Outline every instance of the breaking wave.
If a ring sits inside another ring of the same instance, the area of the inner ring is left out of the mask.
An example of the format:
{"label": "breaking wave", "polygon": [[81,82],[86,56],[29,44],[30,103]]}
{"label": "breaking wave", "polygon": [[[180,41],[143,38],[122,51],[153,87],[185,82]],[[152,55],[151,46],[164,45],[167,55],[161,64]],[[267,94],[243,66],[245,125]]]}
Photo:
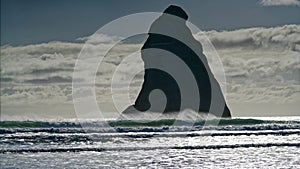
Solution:
{"label": "breaking wave", "polygon": [[92,121],[70,122],[36,121],[0,121],[0,128],[79,128],[83,125],[93,127],[97,127],[102,125],[100,124],[107,124],[111,127],[153,127],[172,126],[176,123],[182,125],[189,125],[193,122],[193,126],[202,126],[205,124],[218,124],[219,126],[242,125],[251,125],[274,124],[272,125],[281,124],[296,124],[300,125],[300,121],[295,121],[273,120],[251,119],[252,118],[246,119],[237,118],[235,119],[221,119],[203,120],[199,120],[194,122],[182,120],[170,119],[164,119],[151,121],[145,120],[119,120],[97,121]]}

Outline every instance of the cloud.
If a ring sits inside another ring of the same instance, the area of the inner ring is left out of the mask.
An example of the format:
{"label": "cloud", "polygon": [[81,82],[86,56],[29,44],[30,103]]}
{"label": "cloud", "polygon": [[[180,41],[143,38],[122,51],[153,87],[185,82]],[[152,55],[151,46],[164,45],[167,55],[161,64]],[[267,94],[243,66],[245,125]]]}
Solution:
{"label": "cloud", "polygon": [[300,5],[300,1],[298,0],[262,0],[258,3],[260,3],[260,5],[265,6],[298,6]]}
{"label": "cloud", "polygon": [[285,55],[277,58],[262,58],[240,59],[235,62],[231,62],[235,59],[232,57],[227,57],[224,62],[225,71],[227,76],[227,83],[229,98],[227,98],[233,102],[255,102],[259,103],[264,102],[276,102],[280,103],[289,102],[293,102],[296,97],[294,96],[298,96],[300,91],[300,63],[299,58],[289,58],[289,55]]}
{"label": "cloud", "polygon": [[[244,103],[248,102],[263,103],[267,102],[278,103],[296,102],[299,100],[300,82],[300,25],[285,25],[285,26],[266,28],[250,28],[231,31],[209,31],[205,33],[217,50],[222,60],[227,80],[227,99],[233,103]],[[201,34],[196,34],[195,37],[200,39]]]}
{"label": "cloud", "polygon": [[299,101],[300,91],[299,85],[284,85],[280,86],[276,85],[270,85],[270,83],[268,87],[263,87],[259,85],[255,84],[251,84],[245,83],[247,84],[239,84],[229,85],[228,90],[231,91],[227,93],[227,100],[231,103],[271,103],[275,104],[290,103],[296,103]]}
{"label": "cloud", "polygon": [[55,76],[50,76],[52,77],[45,78],[41,78],[35,79],[26,80],[23,82],[27,83],[40,84],[59,83],[70,83],[72,82],[72,78],[71,76],[67,77]]}
{"label": "cloud", "polygon": [[2,87],[1,88],[1,105],[11,105],[26,104],[30,106],[33,106],[37,104],[49,104],[66,103],[69,97],[71,96],[72,90],[71,86],[65,85],[12,85],[6,86],[6,85]]}
{"label": "cloud", "polygon": [[[239,103],[244,102],[274,102],[278,103],[295,102],[295,99],[299,98],[300,82],[299,76],[300,72],[300,25],[287,25],[283,26],[270,28],[252,28],[229,31],[210,31],[204,32],[214,45],[222,60],[227,80],[227,99],[231,102]],[[35,44],[24,46],[1,46],[1,104],[9,105],[20,104],[32,105],[42,103],[46,104],[67,103],[72,103],[72,76],[76,60],[84,44],[83,42],[74,43],[66,42],[48,42],[50,43]],[[98,69],[96,80],[96,90],[97,100],[102,103],[107,102],[112,102],[110,85],[112,77],[118,65],[130,54],[137,51],[141,48],[141,44],[122,43],[115,46],[110,51],[103,60]],[[81,40],[87,40],[91,42],[90,49],[97,49],[98,56],[112,43],[118,41],[118,37],[110,37],[106,35],[99,35],[90,37],[78,38]],[[134,80],[131,84],[130,89],[130,95],[133,99],[138,92],[142,83],[143,76],[142,71]],[[120,72],[126,77],[129,77],[133,70],[131,66],[142,66],[141,59],[130,61],[130,66]],[[85,58],[90,60],[91,55],[87,49]],[[83,96],[88,93],[85,91],[78,91],[78,95]],[[200,34],[195,34],[195,38],[199,38]],[[97,58],[92,58],[91,61],[97,61]],[[122,80],[119,86],[122,86]],[[87,72],[79,72],[84,74]],[[124,63],[125,66],[129,63]],[[83,79],[76,79],[80,81]]]}
{"label": "cloud", "polygon": [[[231,31],[210,31],[206,32],[206,34],[216,48],[231,48],[235,47],[240,48],[256,49],[260,48],[261,49],[266,48],[264,49],[287,50],[285,49],[299,51],[300,39],[300,25],[286,25],[284,26],[268,28],[252,28],[242,29]],[[202,34],[197,34],[196,38]]]}
{"label": "cloud", "polygon": [[82,41],[85,42],[85,41],[91,44],[111,44],[119,41],[123,38],[116,36],[107,36],[109,35],[94,33],[96,34],[94,34],[90,36],[85,37],[81,37],[77,38],[78,41]]}
{"label": "cloud", "polygon": [[227,78],[228,100],[235,103],[246,102],[250,102],[263,103],[261,102],[283,103],[296,102],[299,97],[300,85],[300,52],[299,48],[300,40],[299,25],[287,25],[285,26],[270,28],[253,28],[219,32],[215,31],[210,31],[206,34],[215,46],[222,59],[225,72]]}

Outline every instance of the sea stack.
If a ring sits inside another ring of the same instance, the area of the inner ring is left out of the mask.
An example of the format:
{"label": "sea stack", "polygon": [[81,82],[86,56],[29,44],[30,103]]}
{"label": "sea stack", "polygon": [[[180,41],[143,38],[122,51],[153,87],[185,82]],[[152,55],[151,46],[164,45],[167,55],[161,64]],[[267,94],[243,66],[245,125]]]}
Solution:
{"label": "sea stack", "polygon": [[[203,52],[201,43],[195,39],[186,24],[188,17],[187,13],[181,8],[172,4],[165,10],[161,16],[152,23],[148,34],[148,38],[141,49],[141,53],[144,64],[145,72],[143,85],[134,105],[130,106],[122,112],[124,114],[146,112],[156,112],[167,113],[183,111],[185,109],[190,109],[197,112],[206,113],[211,113],[218,117],[230,118],[231,114],[225,100],[219,84],[212,73],[207,61],[207,59]],[[173,62],[167,58],[176,57]]]}

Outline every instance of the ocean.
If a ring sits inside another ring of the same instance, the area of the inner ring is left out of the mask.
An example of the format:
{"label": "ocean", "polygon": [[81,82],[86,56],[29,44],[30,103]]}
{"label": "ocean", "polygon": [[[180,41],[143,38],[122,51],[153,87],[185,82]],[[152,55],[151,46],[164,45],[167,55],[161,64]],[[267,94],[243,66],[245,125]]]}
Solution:
{"label": "ocean", "polygon": [[232,119],[199,119],[193,122],[175,119],[157,119],[152,121],[142,120],[107,120],[103,121],[95,120],[80,121],[76,120],[62,121],[0,121],[0,168],[300,168],[300,117],[239,118],[237,117]]}

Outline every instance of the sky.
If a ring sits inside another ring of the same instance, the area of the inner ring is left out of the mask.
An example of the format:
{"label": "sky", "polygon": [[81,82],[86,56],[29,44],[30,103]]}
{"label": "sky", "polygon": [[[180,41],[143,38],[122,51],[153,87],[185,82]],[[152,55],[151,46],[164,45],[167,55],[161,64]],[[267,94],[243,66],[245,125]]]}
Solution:
{"label": "sky", "polygon": [[263,1],[253,0],[242,1],[238,0],[194,0],[184,1],[180,0],[148,1],[133,0],[129,1],[103,0],[104,1],[92,0],[88,0],[84,1],[80,0],[28,0],[24,1],[20,0],[1,0],[1,45],[9,44],[12,45],[19,45],[30,44],[53,41],[75,41],[78,37],[87,36],[93,33],[102,26],[111,21],[123,16],[134,13],[143,12],[161,12],[170,4],[177,4],[184,8],[190,14],[190,21],[202,30],[233,30],[241,28],[256,27],[271,27],[279,25],[292,24],[300,24],[300,18],[299,1],[295,0],[281,0],[281,3],[276,4],[277,0],[271,3],[267,0]]}
{"label": "sky", "polygon": [[[73,71],[79,56],[89,57],[94,52],[98,55],[103,53],[108,46],[118,41],[121,37],[95,33],[101,27],[114,20],[127,15],[139,12],[161,12],[170,4],[176,4],[182,7],[189,15],[189,20],[204,32],[194,34],[195,38],[200,41],[204,33],[214,46],[224,68],[226,80],[222,85],[226,86],[226,101],[234,117],[247,116],[300,116],[300,0],[250,0],[246,1],[234,0],[166,1],[132,1],[52,0],[1,0],[1,120],[51,119],[60,118],[76,118],[72,97],[72,89]],[[121,72],[126,80],[135,68],[144,66],[138,52],[143,44],[129,43],[119,45],[106,56],[99,66],[95,83],[97,101],[102,110],[108,111],[116,111],[112,108],[113,102],[110,87],[113,75],[120,66],[129,65]],[[143,72],[140,72],[132,82],[130,88],[130,98],[132,103],[141,88]],[[87,40],[96,47],[86,51],[82,50]],[[218,69],[220,67],[208,58],[212,70]],[[128,62],[128,56],[136,52],[134,59]],[[81,95],[88,91],[75,91],[75,94]],[[85,72],[81,72],[83,77]],[[120,86],[123,81],[119,81]],[[120,91],[125,90],[120,87]]]}

